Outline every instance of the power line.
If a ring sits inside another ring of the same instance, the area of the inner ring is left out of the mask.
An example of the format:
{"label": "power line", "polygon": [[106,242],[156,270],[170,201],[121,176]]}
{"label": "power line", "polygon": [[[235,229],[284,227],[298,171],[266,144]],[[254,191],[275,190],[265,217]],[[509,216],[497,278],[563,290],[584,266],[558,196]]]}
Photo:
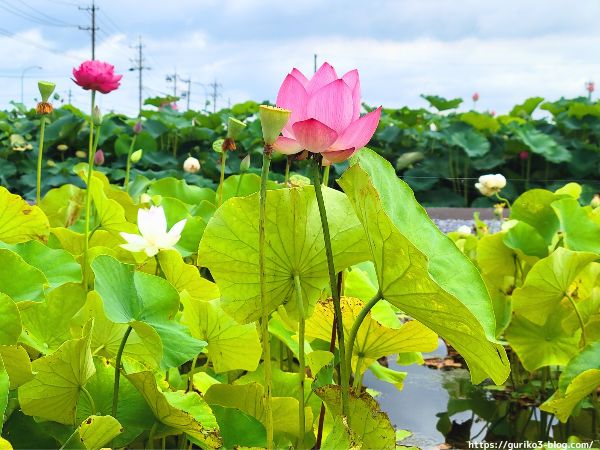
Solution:
{"label": "power line", "polygon": [[20,3],[27,8],[40,16],[41,16],[46,19],[54,22],[58,24],[58,26],[73,27],[77,27],[77,25],[71,24],[68,23],[63,20],[49,15],[44,12],[39,10],[39,9],[32,6],[25,1],[24,0],[20,0]]}
{"label": "power line", "polygon": [[51,22],[43,18],[32,15],[26,11],[23,10],[16,7],[15,6],[4,1],[3,4],[0,4],[0,8],[16,16],[40,25],[65,28],[66,27],[76,26],[74,25],[70,25],[65,22],[59,23],[55,22]]}
{"label": "power line", "polygon": [[81,60],[78,57],[65,53],[55,50],[49,47],[43,45],[37,42],[32,41],[17,35],[14,33],[8,30],[0,28],[0,35],[7,37],[14,40],[37,48],[54,54],[63,56],[77,61]]}

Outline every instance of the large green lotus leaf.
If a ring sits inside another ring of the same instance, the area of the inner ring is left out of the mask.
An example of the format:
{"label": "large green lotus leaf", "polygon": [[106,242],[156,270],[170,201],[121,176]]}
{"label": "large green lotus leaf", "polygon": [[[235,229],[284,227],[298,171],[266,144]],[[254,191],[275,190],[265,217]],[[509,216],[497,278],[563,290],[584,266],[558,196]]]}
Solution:
{"label": "large green lotus leaf", "polygon": [[[222,191],[223,192],[222,199],[223,202],[233,197],[244,197],[259,192],[261,179],[259,175],[252,173],[244,173],[242,174],[230,176],[224,181]],[[267,188],[268,190],[284,188],[283,184],[280,184],[270,180],[267,183]],[[217,199],[219,195],[219,189],[217,189]]]}
{"label": "large green lotus leaf", "polygon": [[118,420],[111,416],[104,416],[92,415],[82,422],[78,428],[77,432],[79,439],[75,440],[75,446],[68,445],[65,449],[100,450],[110,443],[115,438],[122,433],[121,425]]}
{"label": "large green lotus leaf", "polygon": [[[301,188],[271,190],[267,192],[265,259],[267,302],[269,313],[284,303],[289,314],[295,317],[297,310],[294,289],[294,276],[299,275],[307,317],[329,281],[320,217],[313,187],[308,186]],[[258,194],[247,197],[231,199],[219,208],[209,223],[200,244],[198,255],[198,265],[209,268],[220,289],[223,309],[242,324],[258,320],[261,310],[258,259]],[[338,272],[367,258],[363,231],[345,195],[331,189],[324,189],[324,196],[329,222],[334,261]]]}
{"label": "large green lotus leaf", "polygon": [[532,189],[524,193],[516,199],[512,206],[510,213],[510,218],[522,221],[527,223],[535,228],[545,240],[547,244],[551,243],[554,236],[559,229],[560,225],[559,220],[551,204],[555,201],[565,197],[565,195],[558,195],[547,190],[541,189]]}
{"label": "large green lotus leaf", "polygon": [[185,433],[201,442],[204,448],[220,448],[222,443],[218,431],[213,428],[208,428],[196,420],[193,415],[172,405],[167,399],[163,393],[159,391],[153,373],[149,372],[140,372],[126,375],[129,380],[136,388],[144,398],[158,421],[169,427],[171,427]]}
{"label": "large green lotus leaf", "polygon": [[8,296],[6,294],[0,293],[0,345],[12,345],[16,344],[22,330],[22,325],[18,307],[14,301]]}
{"label": "large green lotus leaf", "polygon": [[446,98],[435,95],[421,95],[421,97],[425,99],[429,102],[431,106],[435,107],[439,111],[443,111],[445,110],[458,108],[463,101],[461,98],[457,98],[448,100]]}
{"label": "large green lotus leaf", "polygon": [[571,292],[572,284],[583,269],[590,263],[598,258],[598,254],[585,252],[575,252],[559,247],[549,256],[537,262],[528,273],[523,285],[513,291],[513,308],[516,313],[539,325],[544,324],[557,305],[564,299],[566,294]]}
{"label": "large green lotus leaf", "polygon": [[504,331],[510,322],[512,317],[512,297],[510,294],[514,288],[514,276],[509,277],[507,276],[502,277],[494,274],[489,274],[483,273],[482,275],[490,293],[490,296],[492,300],[496,322],[496,331],[498,339],[502,336]]}
{"label": "large green lotus leaf", "polygon": [[[237,385],[215,384],[209,388],[205,395],[206,402],[210,405],[217,405],[228,408],[236,408],[259,420],[264,426],[265,420],[265,413],[263,404],[264,390],[260,384],[254,382],[249,384]],[[299,403],[296,398],[286,397],[272,397],[272,406],[274,435],[276,440],[286,437],[298,438],[298,413]],[[306,434],[312,429],[313,418],[311,408],[306,407]]]}
{"label": "large green lotus leaf", "polygon": [[158,180],[151,185],[147,193],[150,195],[160,195],[164,197],[173,197],[189,205],[195,205],[205,200],[215,204],[215,192],[208,188],[202,188],[192,185],[187,184],[184,180],[180,180],[168,177]]}
{"label": "large green lotus leaf", "polygon": [[73,317],[82,307],[86,298],[86,290],[79,284],[68,283],[47,294],[46,302],[22,302],[18,304],[23,325],[24,333],[22,341],[44,354],[51,353],[68,340],[72,338],[70,331],[70,324]]}
{"label": "large green lotus leaf", "polygon": [[103,300],[105,313],[108,319],[116,323],[131,323],[137,321],[146,323],[153,327],[161,338],[163,349],[163,356],[161,364],[163,368],[176,367],[193,358],[205,347],[206,343],[195,339],[189,334],[189,330],[176,321],[175,317],[179,310],[179,295],[176,289],[166,280],[152,275],[135,271],[133,265],[124,264],[110,256],[102,255],[95,258],[91,265],[95,275],[95,289]]}
{"label": "large green lotus leaf", "polygon": [[548,256],[548,247],[544,239],[534,227],[525,222],[519,221],[516,225],[510,228],[503,236],[503,241],[506,246],[516,251],[520,258],[533,263],[539,258],[543,258]]}
{"label": "large green lotus leaf", "polygon": [[244,447],[257,448],[266,448],[266,430],[264,425],[254,417],[236,408],[227,408],[217,405],[212,405],[211,407],[220,426],[221,433],[224,448],[240,448]]}
{"label": "large green lotus leaf", "polygon": [[321,447],[322,450],[337,450],[341,449],[356,450],[360,450],[362,447],[360,440],[348,425],[347,420],[342,416],[336,416],[331,430],[327,436]]}
{"label": "large green lotus leaf", "polygon": [[[373,320],[369,312],[358,331],[353,348],[353,368],[356,369],[356,363],[359,357],[364,361],[359,369],[362,374],[371,364],[381,357],[399,353],[419,351],[427,352],[435,350],[438,345],[437,335],[429,329],[417,321],[406,322],[400,329],[390,329]],[[332,301],[319,301],[312,316],[306,322],[306,336],[330,341],[334,314]],[[356,319],[364,305],[359,299],[343,297],[341,302],[342,312],[342,321],[346,335],[348,335]]]}
{"label": "large green lotus leaf", "polygon": [[589,369],[600,369],[600,342],[593,342],[585,347],[576,355],[570,360],[560,375],[558,386],[560,391],[564,393],[567,391],[568,387],[574,380],[577,376]]}
{"label": "large green lotus leaf", "polygon": [[539,97],[531,97],[527,99],[521,104],[515,105],[509,114],[511,116],[520,117],[524,117],[530,116],[533,112],[540,104],[545,98]]}
{"label": "large green lotus leaf", "polygon": [[513,277],[515,272],[515,267],[517,257],[516,252],[506,245],[504,241],[504,233],[495,233],[495,234],[483,236],[478,242],[477,247],[477,262],[482,273],[500,277],[509,276]]}
{"label": "large green lotus leaf", "polygon": [[3,418],[0,421],[0,433],[2,432],[3,424],[4,420],[3,419],[8,403],[10,386],[10,382],[8,373],[4,365],[2,357],[0,355],[0,418]]}
{"label": "large green lotus leaf", "polygon": [[63,344],[52,354],[35,360],[32,365],[34,378],[20,387],[18,391],[18,397],[21,408],[24,413],[68,425],[75,424],[78,397],[81,389],[95,372],[95,369],[90,348],[90,341],[91,329],[86,327],[85,333],[82,338],[67,341]]}
{"label": "large green lotus leaf", "polygon": [[8,295],[16,302],[27,300],[34,301],[43,301],[44,297],[44,288],[48,286],[48,281],[42,272],[38,269],[26,263],[19,255],[8,249],[0,248],[0,267],[9,268],[11,270],[4,270],[0,271],[0,292]]}
{"label": "large green lotus leaf", "polygon": [[449,341],[465,359],[470,368],[473,381],[477,383],[490,376],[496,383],[502,383],[508,376],[509,366],[503,346],[490,341],[495,341],[495,320],[493,308],[488,292],[480,274],[470,260],[461,253],[454,243],[439,230],[427,216],[425,210],[417,203],[411,190],[405,183],[398,179],[392,166],[374,152],[365,149],[359,153],[352,166],[345,173],[339,182],[349,197],[366,231],[372,257],[376,267],[380,290],[386,300],[398,307]]}
{"label": "large green lotus leaf", "polygon": [[65,227],[67,228],[76,223],[85,207],[85,191],[72,184],[67,184],[58,188],[49,190],[42,200],[40,206],[48,218],[49,223],[51,227]]}
{"label": "large green lotus leaf", "polygon": [[520,315],[515,315],[505,332],[505,336],[510,345],[514,349],[523,365],[530,372],[542,367],[553,365],[565,365],[577,352],[581,333],[579,329],[573,334],[566,333],[560,324],[565,312],[559,307],[553,314],[549,316],[544,324],[540,325],[531,321]]}
{"label": "large green lotus leaf", "polygon": [[469,158],[474,158],[481,157],[490,151],[490,143],[484,135],[473,129],[467,128],[466,130],[460,131],[456,131],[451,134],[450,141],[452,144],[462,148]]}
{"label": "large green lotus leaf", "polygon": [[380,380],[384,381],[393,385],[399,390],[402,390],[404,385],[404,380],[407,376],[407,372],[396,371],[387,367],[383,366],[377,362],[375,362],[369,366],[370,371]]}
{"label": "large green lotus leaf", "polygon": [[600,369],[590,369],[581,373],[574,378],[568,386],[565,392],[558,390],[545,402],[540,407],[541,410],[552,413],[563,423],[567,421],[572,412],[579,403],[581,401],[600,386]]}
{"label": "large green lotus leaf", "polygon": [[582,251],[600,253],[600,226],[591,219],[588,216],[577,200],[573,198],[565,198],[552,203],[552,207],[558,216],[563,234],[564,243],[566,248],[576,251]]}
{"label": "large green lotus leaf", "polygon": [[201,396],[194,392],[172,391],[168,391],[163,393],[163,394],[169,403],[176,408],[186,412],[196,419],[203,427],[216,432],[218,428],[217,420],[210,407]]}
{"label": "large green lotus leaf", "polygon": [[202,217],[194,217],[190,215],[189,206],[175,198],[162,198],[161,205],[163,207],[167,221],[169,230],[173,225],[186,218],[185,226],[175,247],[186,256],[196,253],[198,248],[199,243],[207,223]]}
{"label": "large green lotus leaf", "polygon": [[517,139],[518,139],[534,153],[541,155],[547,160],[553,163],[559,163],[571,161],[571,153],[563,146],[558,143],[549,135],[535,128],[530,124],[522,126],[513,126],[511,129]]}
{"label": "large green lotus leaf", "polygon": [[470,125],[476,129],[480,131],[490,131],[491,133],[495,133],[500,129],[500,125],[497,119],[489,114],[485,113],[481,113],[474,111],[468,111],[470,112],[464,113],[459,116],[460,120]]}
{"label": "large green lotus leaf", "polygon": [[18,195],[12,194],[5,188],[0,185],[0,241],[11,244],[23,242],[34,239],[45,241],[49,233],[49,223],[47,217],[39,207],[30,205]]}
{"label": "large green lotus leaf", "polygon": [[0,356],[4,362],[4,366],[9,376],[10,382],[10,389],[12,390],[16,389],[23,384],[31,380],[33,377],[31,362],[28,354],[24,347],[15,345],[6,346],[4,345],[0,345]]}
{"label": "large green lotus leaf", "polygon": [[[94,327],[91,340],[91,347],[93,354],[103,356],[111,360],[115,359],[123,336],[127,329],[127,325],[114,323],[105,316],[102,300],[96,291],[90,291],[87,296],[87,301],[75,318],[71,328],[77,333],[81,333],[82,328],[90,319],[94,319]],[[162,344],[159,334],[149,325],[137,321],[131,323],[133,330],[130,334],[123,351],[123,358],[125,366],[130,361],[134,361],[148,369],[153,370],[159,367],[162,357]]]}
{"label": "large green lotus leaf", "polygon": [[[366,449],[388,449],[395,448],[396,441],[394,428],[391,423],[387,415],[381,411],[377,403],[367,392],[363,392],[358,396],[352,392],[349,401],[349,413],[347,418],[349,427],[355,434],[357,439],[361,441]],[[328,385],[316,389],[316,394],[323,400],[330,412],[335,417],[342,417],[341,404],[341,387],[336,385]]]}
{"label": "large green lotus leaf", "polygon": [[204,301],[191,298],[189,294],[185,293],[180,296],[185,309],[180,322],[187,326],[194,337],[208,343],[207,349],[210,360],[213,364],[214,370],[218,373],[236,370],[254,371],[258,366],[262,353],[262,349],[255,324],[239,324],[222,310],[219,299]]}
{"label": "large green lotus leaf", "polygon": [[220,298],[220,294],[217,285],[202,277],[197,267],[184,262],[182,257],[177,251],[171,250],[168,250],[159,252],[158,257],[159,263],[165,277],[181,295],[185,290],[194,300],[207,301]]}
{"label": "large green lotus leaf", "polygon": [[0,247],[8,248],[19,255],[25,262],[41,271],[45,276],[51,288],[55,288],[66,283],[77,283],[81,282],[82,278],[81,268],[72,255],[64,250],[51,248],[38,241],[29,241],[24,243],[8,246],[0,244]]}

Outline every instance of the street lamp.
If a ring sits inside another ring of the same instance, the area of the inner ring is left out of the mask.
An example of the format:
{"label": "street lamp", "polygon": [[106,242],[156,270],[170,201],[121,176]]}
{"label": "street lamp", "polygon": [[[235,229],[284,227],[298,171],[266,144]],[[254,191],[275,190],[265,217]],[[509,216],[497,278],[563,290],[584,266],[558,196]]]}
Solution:
{"label": "street lamp", "polygon": [[24,77],[26,72],[32,69],[35,69],[42,70],[42,66],[33,65],[35,66],[30,66],[25,68],[22,70],[20,79],[21,85],[21,103],[25,102],[24,101]]}

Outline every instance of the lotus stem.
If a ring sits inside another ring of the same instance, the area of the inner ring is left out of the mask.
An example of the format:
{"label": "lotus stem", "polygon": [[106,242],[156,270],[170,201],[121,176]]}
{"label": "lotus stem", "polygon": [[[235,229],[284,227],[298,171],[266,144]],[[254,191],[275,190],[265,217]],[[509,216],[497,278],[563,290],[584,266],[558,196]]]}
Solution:
{"label": "lotus stem", "polygon": [[[223,190],[225,171],[225,167],[227,156],[227,150],[223,150],[222,153],[221,159],[220,176],[219,189],[218,187],[219,194],[218,205],[216,206],[221,206],[222,202],[223,194]],[[267,171],[267,175],[268,177],[268,173]]]}
{"label": "lotus stem", "polygon": [[496,192],[495,195],[497,199],[506,204],[506,205],[509,210],[511,207],[510,201],[505,198],[501,196],[500,196],[498,192]]}
{"label": "lotus stem", "polygon": [[40,130],[40,134],[38,150],[37,167],[37,178],[36,201],[36,205],[39,206],[41,202],[41,183],[42,165],[43,155],[44,139],[46,119],[44,114],[41,118]]}
{"label": "lotus stem", "polygon": [[295,285],[297,308],[299,319],[299,329],[298,334],[299,350],[298,355],[299,365],[299,369],[298,373],[299,377],[299,436],[297,444],[297,449],[302,450],[304,447],[305,421],[305,399],[304,395],[305,373],[305,351],[304,347],[305,331],[305,316],[302,291],[299,274],[294,276]]}
{"label": "lotus stem", "polygon": [[582,334],[581,339],[582,337],[582,342],[584,348],[587,344],[586,342],[585,325],[583,319],[583,318],[575,301],[574,300],[571,295],[567,294],[567,297],[573,307],[579,322]]}
{"label": "lotus stem", "polygon": [[196,355],[193,360],[192,363],[191,368],[188,375],[188,385],[187,392],[195,390],[194,389],[194,384],[193,377],[199,355]]}
{"label": "lotus stem", "polygon": [[263,154],[263,160],[259,198],[259,249],[258,253],[259,259],[259,276],[261,308],[261,329],[263,350],[264,380],[265,389],[264,396],[265,422],[267,437],[267,450],[272,450],[273,446],[273,421],[271,400],[272,394],[272,375],[271,370],[270,337],[268,328],[269,314],[267,299],[265,257],[265,232],[267,192],[266,188],[268,179],[271,160],[271,148],[266,145]]}
{"label": "lotus stem", "polygon": [[89,245],[90,223],[91,198],[90,191],[90,187],[94,163],[94,156],[95,152],[94,145],[94,119],[93,119],[95,103],[95,91],[92,89],[91,98],[91,107],[89,127],[90,127],[90,131],[88,147],[88,168],[85,201],[86,206],[85,211],[84,245],[83,258],[83,285],[87,290],[87,280],[88,264],[87,260]]}
{"label": "lotus stem", "polygon": [[323,178],[322,185],[324,186],[328,186],[329,182],[329,178],[330,170],[331,166],[329,165],[325,167],[323,173]]}
{"label": "lotus stem", "polygon": [[292,156],[290,155],[287,156],[285,171],[285,174],[284,183],[287,188],[288,186],[289,180],[289,176],[292,160]]}
{"label": "lotus stem", "polygon": [[90,407],[91,413],[90,415],[95,415],[96,413],[96,408],[95,403],[92,396],[90,394],[88,390],[83,386],[81,386],[80,389],[87,401]]}
{"label": "lotus stem", "polygon": [[[382,294],[378,291],[372,299],[362,308],[353,324],[349,335],[348,342],[346,361],[345,363],[347,372],[350,374],[352,373],[352,362],[353,348],[359,329],[367,315],[376,303],[382,298]],[[359,374],[358,372],[359,368],[357,363],[357,372],[355,376],[358,378]]]}
{"label": "lotus stem", "polygon": [[115,365],[113,392],[111,415],[115,418],[117,418],[118,401],[119,391],[120,377],[121,361],[123,352],[128,338],[132,330],[132,326],[128,326],[128,327],[124,334],[122,339],[116,356]]}
{"label": "lotus stem", "polygon": [[336,275],[326,210],[324,202],[321,183],[320,170],[321,161],[318,156],[313,161],[313,183],[320,215],[328,267],[330,286],[334,308],[334,313],[336,320],[339,346],[340,366],[340,372],[342,391],[342,409],[343,415],[347,417],[349,413],[349,377],[346,369],[345,360],[345,350],[344,333],[342,321],[342,315],[340,298]]}
{"label": "lotus stem", "polygon": [[130,179],[131,161],[131,157],[136,140],[137,136],[138,135],[134,135],[128,151],[126,167],[126,173],[124,183],[124,188],[127,193],[128,191],[128,187]]}
{"label": "lotus stem", "polygon": [[[317,450],[319,450],[321,447],[323,432],[325,413],[325,406],[324,402],[321,402],[321,405],[319,417],[317,434],[315,448]],[[336,336],[336,321],[335,316],[332,323],[332,327],[329,351],[333,354],[335,350]],[[339,282],[341,277],[338,277]]]}

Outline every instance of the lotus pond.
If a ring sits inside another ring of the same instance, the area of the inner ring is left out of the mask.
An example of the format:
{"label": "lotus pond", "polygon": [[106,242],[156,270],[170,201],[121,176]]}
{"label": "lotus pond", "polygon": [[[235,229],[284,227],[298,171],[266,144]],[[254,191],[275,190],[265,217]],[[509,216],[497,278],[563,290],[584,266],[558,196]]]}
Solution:
{"label": "lotus pond", "polygon": [[[558,443],[575,448],[592,448],[599,437],[600,328],[600,200],[589,202],[590,184],[566,183],[545,188],[514,187],[501,173],[483,176],[469,188],[454,183],[458,147],[466,151],[460,163],[478,157],[468,152],[486,147],[479,138],[495,119],[470,115],[453,129],[448,175],[454,194],[468,205],[473,194],[495,210],[502,229],[494,233],[475,215],[472,226],[444,234],[434,224],[386,153],[378,148],[381,109],[369,109],[361,116],[360,83],[356,70],[340,76],[326,63],[310,80],[295,69],[284,79],[275,106],[261,105],[241,118],[167,113],[192,129],[184,132],[175,125],[161,137],[149,134],[159,126],[149,111],[134,119],[101,116],[94,97],[118,88],[120,78],[110,65],[89,60],[73,71],[76,83],[91,92],[91,111],[72,127],[70,106],[53,112],[51,83],[42,83],[35,121],[14,114],[4,127],[24,122],[37,137],[35,161],[8,155],[14,171],[4,173],[0,196],[0,449],[268,448],[325,449],[472,448],[473,443],[503,445],[526,442],[547,449]],[[521,130],[533,126],[522,117],[542,100],[525,105],[521,118],[496,123],[557,163],[567,161],[567,148]],[[202,121],[219,121],[210,135],[210,176],[200,159],[177,151],[179,133],[202,133]],[[87,137],[86,160],[44,160],[44,146],[56,152],[70,133]],[[185,174],[135,169],[149,159],[159,166],[165,156],[181,163]],[[241,152],[261,156],[260,171]],[[431,96],[430,101],[443,109],[449,101]],[[113,144],[115,153],[101,151],[100,142]],[[593,123],[594,106],[581,114]],[[115,170],[106,170],[109,160],[119,161]],[[531,167],[522,166],[528,181]]]}

